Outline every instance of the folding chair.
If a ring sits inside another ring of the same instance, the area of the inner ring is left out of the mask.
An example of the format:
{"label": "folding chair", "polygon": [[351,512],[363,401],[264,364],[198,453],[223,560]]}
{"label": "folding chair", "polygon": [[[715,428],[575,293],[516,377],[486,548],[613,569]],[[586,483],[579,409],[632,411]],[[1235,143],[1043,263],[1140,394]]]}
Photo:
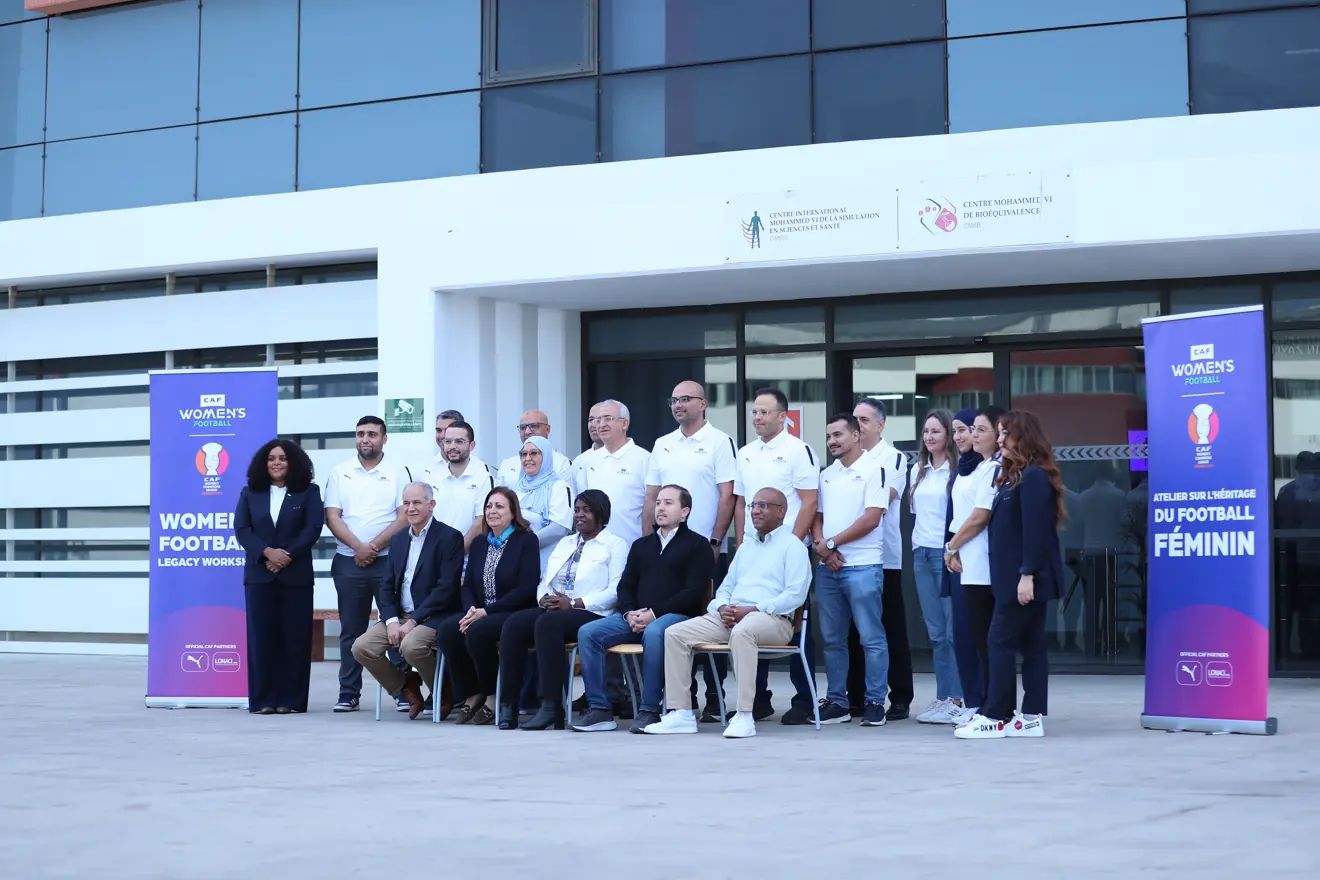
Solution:
{"label": "folding chair", "polygon": [[[432,723],[440,723],[440,707],[442,682],[445,668],[445,659],[437,644],[435,651],[437,656],[436,673],[432,686]],[[378,681],[375,706],[375,721],[381,721],[383,687]]]}
{"label": "folding chair", "polygon": [[[808,613],[804,604],[795,611],[793,623],[793,638],[798,645],[758,645],[758,656],[765,659],[772,659],[797,656],[802,664],[810,690],[816,731],[821,728],[819,705],[815,683],[807,659],[805,647],[804,629],[808,624]],[[728,644],[702,643],[694,647],[694,657],[704,654],[710,666],[712,673],[717,675],[714,656],[718,653],[730,654],[730,650]],[[719,692],[720,721],[722,725],[727,726],[725,702],[722,687]]]}

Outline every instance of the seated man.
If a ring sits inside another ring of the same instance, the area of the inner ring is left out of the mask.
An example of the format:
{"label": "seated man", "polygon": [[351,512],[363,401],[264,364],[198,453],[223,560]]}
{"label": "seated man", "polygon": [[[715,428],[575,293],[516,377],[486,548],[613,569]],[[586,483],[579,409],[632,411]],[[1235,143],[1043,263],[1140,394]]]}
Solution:
{"label": "seated man", "polygon": [[633,542],[618,586],[615,614],[584,625],[578,633],[583,683],[588,706],[572,728],[580,732],[616,730],[606,679],[607,648],[626,643],[643,645],[643,683],[639,711],[630,730],[635,733],[660,720],[659,709],[664,676],[664,639],[667,628],[701,613],[714,568],[714,560],[708,540],[685,524],[693,503],[688,489],[668,484],[659,490],[654,507],[655,531]]}
{"label": "seated man", "polygon": [[[394,536],[389,547],[390,577],[382,582],[376,600],[384,624],[371,627],[353,643],[352,654],[389,693],[399,693],[408,701],[410,719],[415,719],[423,710],[422,681],[430,687],[435,675],[436,625],[447,616],[460,612],[459,586],[464,564],[463,534],[433,518],[435,503],[432,486],[425,482],[411,482],[404,488],[403,508],[410,527]],[[404,673],[390,662],[386,654],[393,645],[413,668]],[[441,705],[435,707],[444,717],[449,707]],[[445,703],[443,696],[432,703]]]}
{"label": "seated man", "polygon": [[754,707],[759,645],[786,645],[793,636],[793,614],[805,602],[811,582],[809,556],[802,542],[794,536],[791,526],[783,523],[788,504],[782,491],[769,487],[758,490],[750,506],[755,535],[742,542],[725,578],[704,616],[671,626],[665,633],[665,690],[671,702],[671,710],[663,719],[644,728],[646,734],[697,733],[698,727],[690,693],[693,647],[703,643],[728,644],[738,689],[737,710],[724,732],[724,737],[737,738],[755,736]]}

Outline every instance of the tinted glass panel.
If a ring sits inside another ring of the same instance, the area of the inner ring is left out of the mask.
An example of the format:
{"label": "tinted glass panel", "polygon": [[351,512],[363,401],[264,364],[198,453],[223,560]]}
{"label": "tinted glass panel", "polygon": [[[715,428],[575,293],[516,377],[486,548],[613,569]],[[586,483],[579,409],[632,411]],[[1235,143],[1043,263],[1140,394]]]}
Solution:
{"label": "tinted glass panel", "polygon": [[593,78],[489,90],[483,93],[482,132],[482,170],[488,172],[591,163],[596,160],[596,82]]}
{"label": "tinted glass panel", "polygon": [[48,79],[48,138],[60,139],[181,124],[196,121],[199,8],[195,0],[159,0],[148,3],[118,6],[101,11],[51,18]]}
{"label": "tinted glass panel", "polygon": [[[707,401],[707,419],[716,427],[736,439],[738,435],[738,415],[736,394],[737,366],[734,356],[719,357],[669,358],[639,361],[601,362],[588,365],[586,394],[590,400],[616,399],[625,402],[630,408],[629,436],[639,445],[650,450],[658,438],[674,430],[676,425],[667,401],[675,386],[686,379],[704,384]],[[585,428],[581,437],[588,438]]]}
{"label": "tinted glass panel", "polygon": [[45,102],[46,48],[46,26],[44,22],[32,22],[0,28],[0,148],[21,144],[39,143],[43,138]]}
{"label": "tinted glass panel", "polygon": [[1272,300],[1272,320],[1276,323],[1283,322],[1320,320],[1320,281],[1304,281],[1291,283],[1278,284],[1273,287]]}
{"label": "tinted glass panel", "polygon": [[1316,0],[1187,0],[1188,11],[1192,14],[1212,13],[1289,6],[1298,6],[1313,5]]}
{"label": "tinted glass panel", "polygon": [[1320,8],[1311,8],[1191,19],[1190,25],[1192,106],[1195,113],[1217,113],[1320,105]]}
{"label": "tinted glass panel", "polygon": [[1177,314],[1261,304],[1262,299],[1262,291],[1259,285],[1229,285],[1176,288],[1172,291],[1170,301],[1171,313]]}
{"label": "tinted glass panel", "polygon": [[935,42],[824,54],[815,56],[815,138],[817,142],[832,142],[945,133],[945,97],[946,51],[944,42]]}
{"label": "tinted glass panel", "polygon": [[47,215],[107,210],[189,201],[194,197],[196,158],[195,126],[48,144],[45,207]]}
{"label": "tinted glass panel", "polygon": [[748,346],[772,346],[817,344],[825,342],[825,315],[823,306],[798,308],[748,311],[745,318],[745,341]]}
{"label": "tinted glass panel", "polygon": [[[782,390],[788,399],[789,414],[796,425],[787,429],[812,447],[817,465],[826,463],[821,457],[824,447],[828,393],[826,378],[826,355],[818,352],[768,355],[754,355],[746,357],[745,401],[749,410],[754,400],[754,392],[764,387],[774,387]],[[754,427],[747,418],[743,444],[756,437]]]}
{"label": "tinted glass panel", "polygon": [[810,62],[807,56],[640,73],[603,78],[601,96],[601,146],[603,161],[639,159],[805,144],[810,142]]}
{"label": "tinted glass panel", "polygon": [[957,132],[1180,115],[1187,113],[1187,45],[1184,20],[1007,35],[949,42],[949,131]]}
{"label": "tinted glass panel", "polygon": [[1139,329],[1141,319],[1159,315],[1159,295],[1157,291],[1107,292],[1096,294],[1057,296],[1046,295],[993,297],[989,299],[933,299],[925,302],[887,303],[882,302],[838,307],[835,313],[835,337],[837,342],[961,338],[975,338],[980,336],[1092,331],[1116,329]]}
{"label": "tinted glass panel", "polygon": [[601,38],[602,72],[647,67],[670,66],[809,51],[810,32],[810,0],[674,0],[601,0]]}
{"label": "tinted glass panel", "polygon": [[213,0],[203,4],[201,24],[200,120],[270,113],[295,109],[298,86],[298,0]]}
{"label": "tinted glass panel", "polygon": [[536,71],[551,72],[591,69],[590,3],[583,0],[486,0],[495,13],[495,20],[487,26],[494,29],[494,74],[496,78],[531,74]]}
{"label": "tinted glass panel", "polygon": [[295,135],[295,113],[276,116],[204,124],[198,127],[198,199],[216,199],[294,191]]}
{"label": "tinted glass panel", "polygon": [[0,151],[0,221],[40,217],[42,200],[42,147],[38,145]]}
{"label": "tinted glass panel", "polygon": [[0,0],[0,24],[45,17],[40,13],[25,10],[25,0]]}
{"label": "tinted glass panel", "polygon": [[375,4],[350,3],[339,0],[301,0],[301,107],[306,108],[395,97],[429,94],[477,88],[479,84],[481,37],[481,9],[477,0],[441,2],[434,0],[393,0],[386,9],[374,9]]}
{"label": "tinted glass panel", "polygon": [[947,0],[948,33],[950,37],[1007,32],[1185,16],[1184,0],[1053,0]]}
{"label": "tinted glass panel", "polygon": [[814,0],[812,7],[814,48],[819,49],[942,38],[945,32],[943,0],[838,0]]}
{"label": "tinted glass panel", "polygon": [[618,317],[592,318],[587,325],[588,351],[594,355],[623,354],[635,352],[674,351],[733,348],[736,343],[736,323],[733,313],[713,312],[700,312],[691,314],[671,314],[640,317]]}
{"label": "tinted glass panel", "polygon": [[299,190],[421,179],[478,173],[480,98],[476,92],[300,113],[299,160]]}

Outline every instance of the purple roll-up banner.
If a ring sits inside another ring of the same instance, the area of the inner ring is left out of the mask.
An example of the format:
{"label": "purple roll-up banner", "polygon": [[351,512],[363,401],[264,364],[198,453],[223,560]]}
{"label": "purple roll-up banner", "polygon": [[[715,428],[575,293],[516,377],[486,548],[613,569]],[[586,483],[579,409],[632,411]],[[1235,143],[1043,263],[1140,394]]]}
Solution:
{"label": "purple roll-up banner", "polygon": [[1149,495],[1145,707],[1140,723],[1151,729],[1274,734],[1278,723],[1267,715],[1270,637],[1270,457],[1264,314],[1259,306],[1155,318],[1144,320],[1148,430]]}
{"label": "purple roll-up banner", "polygon": [[159,372],[150,374],[150,551],[147,707],[247,707],[246,624],[243,579],[244,552],[234,536],[233,517],[250,460],[263,444],[277,436],[278,378],[276,369],[196,370]]}

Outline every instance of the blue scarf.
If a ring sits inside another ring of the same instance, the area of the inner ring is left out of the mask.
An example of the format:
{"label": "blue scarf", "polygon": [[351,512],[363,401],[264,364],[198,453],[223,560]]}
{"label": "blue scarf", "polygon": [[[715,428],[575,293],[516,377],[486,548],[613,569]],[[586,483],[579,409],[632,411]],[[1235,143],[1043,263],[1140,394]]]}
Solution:
{"label": "blue scarf", "polygon": [[499,535],[487,535],[488,545],[497,548],[502,547],[514,531],[514,526],[511,522]]}
{"label": "blue scarf", "polygon": [[553,456],[553,448],[547,439],[538,436],[530,436],[523,447],[529,443],[535,446],[542,454],[542,464],[536,476],[530,478],[525,471],[520,472],[517,492],[522,508],[537,513],[544,520],[548,521],[552,490],[556,481]]}

